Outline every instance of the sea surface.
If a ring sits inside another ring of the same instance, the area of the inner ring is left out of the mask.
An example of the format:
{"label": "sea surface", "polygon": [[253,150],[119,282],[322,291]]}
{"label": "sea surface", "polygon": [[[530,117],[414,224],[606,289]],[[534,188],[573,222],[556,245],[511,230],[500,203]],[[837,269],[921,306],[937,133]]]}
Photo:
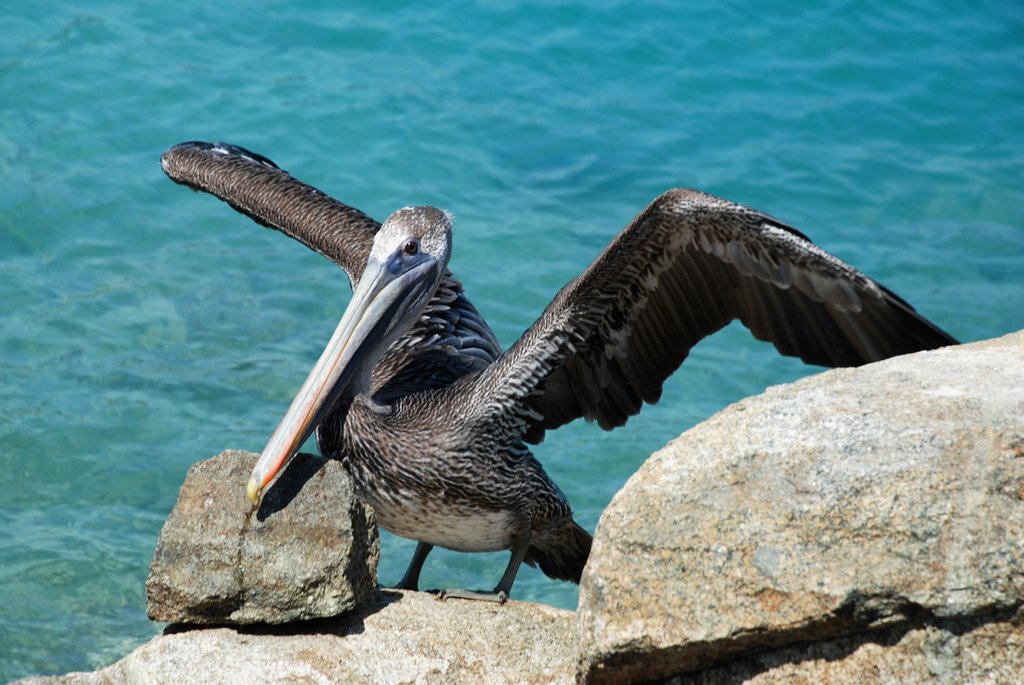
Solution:
{"label": "sea surface", "polygon": [[[324,259],[209,197],[170,183],[157,163],[162,150],[182,140],[224,140],[261,152],[298,177],[381,220],[404,204],[438,204],[456,215],[453,269],[506,346],[528,327],[560,286],[588,265],[615,233],[660,192],[674,186],[694,187],[768,212],[878,279],[964,342],[1024,328],[1024,3],[981,0],[703,2],[239,2],[17,1],[0,11],[0,606],[0,682],[29,674],[95,669],[114,661],[163,630],[146,618],[144,584],[157,536],[189,465],[228,448],[260,450],[333,329],[350,296],[345,275]],[[591,531],[609,500],[650,453],[679,433],[736,400],[819,370],[782,357],[735,325],[702,343],[666,385],[663,401],[611,434],[581,422],[553,433],[536,452]],[[491,587],[508,556],[441,553],[430,556],[422,582],[429,587]],[[578,589],[524,568],[513,590],[518,598],[574,608]],[[397,583],[413,543],[384,537],[380,582]]]}

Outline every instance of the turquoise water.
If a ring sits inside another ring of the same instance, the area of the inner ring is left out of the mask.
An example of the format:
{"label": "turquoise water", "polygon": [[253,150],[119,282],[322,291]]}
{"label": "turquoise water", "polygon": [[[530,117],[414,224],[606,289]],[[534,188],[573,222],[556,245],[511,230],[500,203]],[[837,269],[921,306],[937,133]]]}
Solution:
{"label": "turquoise water", "polygon": [[[963,341],[1019,330],[1024,321],[1024,4],[979,1],[773,3],[577,2],[382,4],[341,9],[333,2],[84,3],[40,1],[9,6],[0,24],[0,463],[0,679],[104,666],[161,630],[145,618],[144,582],[158,531],[189,465],[229,447],[259,450],[328,337],[349,298],[345,277],[321,258],[211,199],[171,184],[158,168],[161,150],[184,139],[227,140],[261,152],[309,182],[381,219],[401,205],[427,203],[449,208],[457,218],[453,268],[506,346],[531,323],[559,286],[587,265],[615,232],[658,193],[674,185],[696,187],[770,212],[888,285]],[[552,434],[537,452],[591,531],[607,502],[652,450],[728,403],[813,371],[732,327],[701,345],[666,388],[664,400],[614,434],[578,424]],[[432,555],[423,578],[428,586],[490,586],[502,571],[506,555]],[[517,597],[573,607],[577,589],[525,569],[515,587]],[[396,583],[409,557],[409,542],[385,538],[381,582]]]}

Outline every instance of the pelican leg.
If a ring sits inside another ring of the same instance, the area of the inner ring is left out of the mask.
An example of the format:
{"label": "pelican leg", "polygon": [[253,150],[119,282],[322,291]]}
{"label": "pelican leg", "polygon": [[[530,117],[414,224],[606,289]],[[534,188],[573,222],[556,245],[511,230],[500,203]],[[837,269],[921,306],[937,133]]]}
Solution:
{"label": "pelican leg", "polygon": [[438,599],[456,598],[489,601],[493,601],[503,604],[508,600],[513,583],[530,546],[531,535],[528,530],[523,534],[514,538],[511,556],[508,564],[498,584],[492,592],[457,589],[442,590],[438,595]]}
{"label": "pelican leg", "polygon": [[421,570],[424,563],[428,555],[432,549],[434,545],[424,542],[418,542],[412,558],[409,565],[402,578],[394,589],[414,590],[418,590],[418,583]]}

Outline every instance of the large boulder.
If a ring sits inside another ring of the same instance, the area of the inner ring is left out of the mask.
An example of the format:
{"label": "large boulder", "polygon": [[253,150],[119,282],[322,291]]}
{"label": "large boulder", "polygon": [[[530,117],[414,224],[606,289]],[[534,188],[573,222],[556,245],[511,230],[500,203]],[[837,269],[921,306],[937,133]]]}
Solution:
{"label": "large boulder", "polygon": [[985,678],[1024,681],[1024,480],[1024,333],[992,341],[903,357],[856,369],[835,370],[741,401],[691,430],[654,455],[615,497],[598,524],[592,554],[583,576],[578,614],[581,679],[596,683],[639,682],[699,671],[701,682],[855,680],[860,676],[896,682]]}
{"label": "large boulder", "polygon": [[203,683],[207,685],[257,683],[433,684],[573,684],[575,648],[573,612],[540,605],[511,601],[504,605],[460,600],[439,601],[435,596],[417,592],[383,591],[344,617],[285,627],[197,629],[158,636],[113,665],[95,672],[24,679],[20,685],[105,685],[137,683]]}
{"label": "large boulder", "polygon": [[926,621],[921,624],[904,623],[893,627],[812,643],[806,643],[757,653],[731,660],[725,665],[670,679],[663,685],[736,685],[791,685],[795,683],[891,683],[895,685],[960,685],[966,683],[1012,684],[1024,682],[1024,615],[1019,610],[993,614],[987,613],[976,618]]}
{"label": "large boulder", "polygon": [[161,532],[146,585],[149,617],[159,621],[198,624],[278,623],[333,616],[349,611],[375,591],[379,544],[373,512],[355,498],[352,481],[340,463],[305,454],[296,455],[265,494],[258,508],[253,508],[245,497],[245,486],[258,455],[230,449],[213,458],[191,466],[176,503]]}

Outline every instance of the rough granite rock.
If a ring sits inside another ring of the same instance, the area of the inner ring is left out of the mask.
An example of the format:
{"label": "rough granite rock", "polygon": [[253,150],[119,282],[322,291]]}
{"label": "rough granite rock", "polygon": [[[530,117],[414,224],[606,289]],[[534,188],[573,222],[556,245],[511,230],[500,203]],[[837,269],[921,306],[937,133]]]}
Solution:
{"label": "rough granite rock", "polygon": [[747,685],[789,685],[793,683],[891,683],[901,685],[960,685],[964,683],[999,685],[1024,682],[1024,616],[1020,610],[1012,617],[986,615],[971,619],[936,620],[916,628],[905,623],[898,626],[811,644],[803,644],[760,653],[730,661],[727,665],[667,680],[664,685],[732,685],[743,682]]}
{"label": "rough granite rock", "polygon": [[[892,360],[860,369],[829,372],[736,404],[687,433],[651,458],[614,500],[600,522],[576,613],[513,601],[504,606],[455,600],[442,602],[421,593],[380,591],[345,616],[286,624],[185,630],[176,627],[101,671],[19,680],[20,685],[117,683],[244,682],[401,683],[623,683],[656,680],[672,683],[1001,683],[1024,682],[1024,332],[996,340]],[[248,511],[242,492],[254,455],[225,454],[219,466],[196,465],[209,484],[182,498],[185,516],[214,550],[189,550],[184,525],[170,525],[183,539],[173,558],[153,559],[183,576],[229,590],[240,553],[258,561],[309,534],[299,528],[321,513],[326,489],[289,486],[268,494],[260,532],[240,534]],[[292,482],[339,477],[309,457]],[[377,559],[372,519],[355,517],[366,524],[370,559]],[[300,554],[339,555],[337,540]],[[223,567],[212,579],[202,579],[203,569],[188,570],[189,563]],[[155,589],[166,594],[173,585],[165,577]],[[271,523],[283,540],[269,540]],[[288,589],[296,578],[276,579]]]}
{"label": "rough granite rock", "polygon": [[737,403],[688,432],[653,456],[616,496],[598,525],[593,551],[583,577],[578,617],[581,677],[593,683],[639,682],[717,667],[696,677],[703,682],[822,680],[957,681],[964,672],[985,679],[988,672],[1013,675],[992,682],[1024,682],[1020,647],[1024,642],[1019,611],[1024,602],[1024,332],[991,341],[907,356],[855,369],[833,370]]}
{"label": "rough granite rock", "polygon": [[573,684],[575,647],[573,612],[541,605],[510,601],[504,605],[467,601],[440,601],[427,593],[382,591],[352,613],[339,618],[278,627],[196,629],[156,637],[116,663],[98,671],[21,680],[18,685],[114,685],[134,683],[203,683],[208,685],[250,683],[434,684]]}
{"label": "rough granite rock", "polygon": [[305,454],[296,455],[265,495],[258,510],[254,512],[244,493],[257,454],[231,450],[191,466],[177,501],[160,534],[146,586],[149,618],[160,621],[201,624],[275,623],[334,616],[350,610],[375,591],[379,544],[373,512],[355,499],[352,483],[340,463]]}

